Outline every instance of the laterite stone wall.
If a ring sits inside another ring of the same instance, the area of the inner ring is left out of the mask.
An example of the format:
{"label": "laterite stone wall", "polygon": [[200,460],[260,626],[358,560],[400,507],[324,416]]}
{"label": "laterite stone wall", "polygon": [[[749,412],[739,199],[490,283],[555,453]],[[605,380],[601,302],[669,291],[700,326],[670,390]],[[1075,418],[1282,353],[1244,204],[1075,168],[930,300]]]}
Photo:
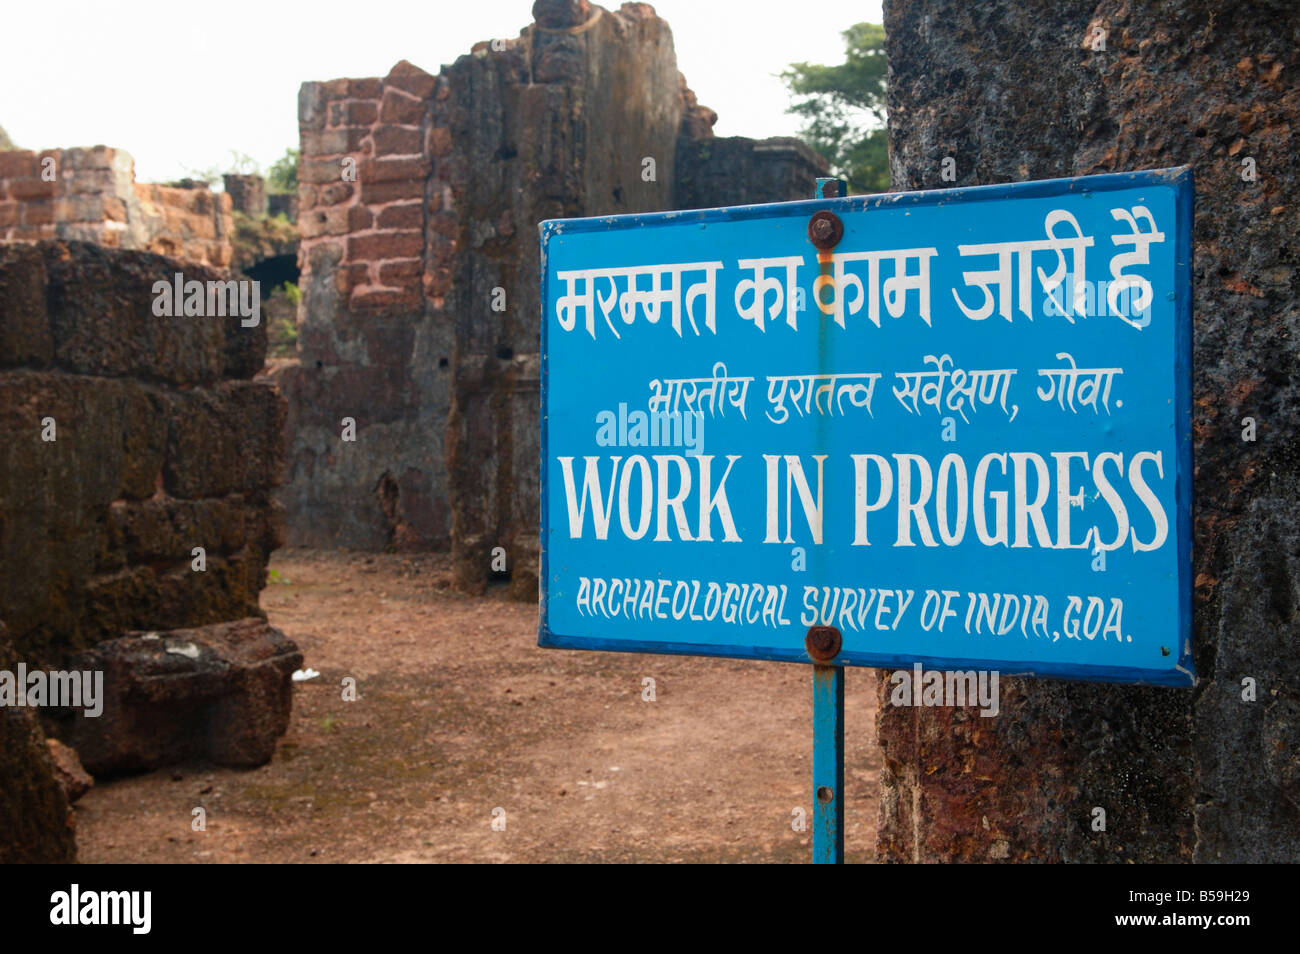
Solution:
{"label": "laterite stone wall", "polygon": [[[1300,861],[1300,471],[1298,346],[1300,342],[1300,148],[1300,8],[1289,2],[1218,3],[1201,0],[1060,0],[1032,8],[1005,0],[885,0],[892,176],[894,189],[943,188],[942,160],[955,159],[958,186],[1190,165],[1195,174],[1194,287],[1194,654],[1199,683],[1187,690],[1003,679],[1000,716],[984,720],[971,710],[892,708],[882,692],[878,736],[884,755],[879,856],[892,861],[1253,862]],[[1093,830],[1094,809],[1106,811],[1105,831]]]}

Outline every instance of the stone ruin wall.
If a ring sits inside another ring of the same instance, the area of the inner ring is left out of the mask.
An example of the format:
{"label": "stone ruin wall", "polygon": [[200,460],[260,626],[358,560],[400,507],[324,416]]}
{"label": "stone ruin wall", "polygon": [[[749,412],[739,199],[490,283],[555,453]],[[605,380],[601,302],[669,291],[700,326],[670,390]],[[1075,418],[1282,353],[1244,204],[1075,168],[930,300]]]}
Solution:
{"label": "stone ruin wall", "polygon": [[[273,386],[252,379],[264,367],[265,326],[243,327],[238,318],[156,317],[152,287],[181,271],[187,280],[221,281],[228,273],[153,254],[57,240],[0,245],[0,640],[0,669],[67,669],[104,672],[105,710],[97,719],[16,707],[0,707],[0,861],[70,861],[75,857],[71,812],[41,728],[71,743],[94,775],[150,768],[198,757],[229,765],[261,765],[286,727],[291,697],[289,675],[302,661],[295,647],[267,625],[258,604],[269,555],[282,541],[282,523],[273,492],[283,473],[284,400]],[[195,546],[205,548],[203,571],[194,567]]]}
{"label": "stone ruin wall", "polygon": [[[1297,347],[1300,342],[1300,146],[1300,13],[1293,3],[1136,2],[1076,0],[1038,6],[1032,18],[1006,0],[971,5],[957,0],[886,0],[892,181],[895,189],[942,188],[941,161],[954,157],[960,186],[1191,165],[1195,174],[1194,283],[1194,652],[1199,684],[1192,690],[1004,679],[999,717],[983,719],[972,709],[892,708],[882,696],[877,730],[884,755],[879,855],[891,861],[1294,862],[1300,855],[1300,614],[1300,461]],[[1257,680],[1257,702],[1242,701],[1244,677]],[[1245,417],[1258,422],[1255,442],[1242,441]],[[1096,807],[1106,810],[1106,831],[1091,829]],[[1257,165],[1255,182],[1242,177],[1247,157]],[[1105,50],[1093,49],[1098,29],[1105,31]]]}
{"label": "stone ruin wall", "polygon": [[[513,597],[536,601],[540,481],[539,222],[550,218],[659,210],[672,207],[676,145],[689,95],[677,66],[669,26],[645,5],[627,4],[616,13],[593,8],[581,23],[545,15],[503,52],[482,48],[458,61],[449,72],[454,149],[450,158],[451,183],[461,202],[462,223],[451,288],[455,357],[446,445],[454,580],[465,592],[481,591],[488,581],[494,547],[505,550]],[[507,311],[491,311],[493,288],[505,289]],[[641,173],[646,156],[655,160],[655,181],[645,181]]]}
{"label": "stone ruin wall", "polygon": [[134,159],[123,150],[98,146],[90,148],[0,151],[0,243],[57,239],[87,241],[111,248],[145,250],[223,269],[231,265],[231,198],[225,194],[214,194],[204,186],[185,188],[134,182]]}
{"label": "stone ruin wall", "polygon": [[[274,373],[290,399],[290,449],[285,499],[291,543],[317,546],[451,548],[458,587],[480,592],[490,580],[493,547],[506,549],[512,595],[529,601],[537,598],[539,459],[539,220],[807,198],[826,163],[794,140],[711,139],[716,113],[698,105],[677,68],[670,28],[647,4],[629,3],[612,12],[584,1],[535,4],[535,22],[514,39],[483,42],[435,76],[402,61],[384,78],[305,83],[300,94],[299,224],[302,237],[299,361]],[[340,440],[345,416],[356,421],[356,442]],[[645,157],[655,159],[655,180],[642,178]],[[505,311],[492,310],[495,289],[504,290]],[[341,176],[345,163],[356,171],[355,182]]]}
{"label": "stone ruin wall", "polygon": [[[207,190],[135,183],[133,159],[125,151],[101,147],[0,152],[0,568],[0,669],[55,668],[104,673],[103,714],[94,720],[56,709],[0,708],[0,862],[75,861],[75,817],[69,805],[98,776],[199,759],[230,766],[262,765],[287,727],[292,695],[289,674],[302,663],[296,647],[266,623],[257,603],[270,553],[283,540],[283,521],[273,490],[283,474],[284,401],[273,386],[252,380],[264,367],[267,327],[243,328],[236,319],[164,318],[152,314],[154,281],[229,279],[232,262],[232,196]],[[257,205],[261,179],[238,177],[244,211]],[[204,547],[205,569],[193,567],[195,546]],[[268,245],[245,241],[245,257]],[[272,236],[283,243],[293,232],[287,225]]]}
{"label": "stone ruin wall", "polygon": [[[75,652],[132,629],[173,629],[260,615],[258,601],[268,556],[282,538],[280,511],[271,492],[282,476],[284,401],[272,386],[253,379],[263,366],[266,345],[265,326],[243,327],[238,318],[160,318],[153,315],[153,283],[182,271],[187,280],[224,280],[225,273],[143,252],[118,251],[83,242],[0,245],[0,565],[0,606],[13,643],[31,663],[57,663]],[[191,549],[206,547],[207,572],[191,571]],[[54,418],[53,441],[42,440],[45,418]]]}

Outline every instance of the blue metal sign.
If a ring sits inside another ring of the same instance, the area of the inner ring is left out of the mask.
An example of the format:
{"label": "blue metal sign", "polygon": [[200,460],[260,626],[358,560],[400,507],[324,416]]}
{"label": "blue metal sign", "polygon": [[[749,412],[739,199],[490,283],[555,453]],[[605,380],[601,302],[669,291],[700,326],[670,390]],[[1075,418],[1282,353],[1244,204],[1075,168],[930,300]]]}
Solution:
{"label": "blue metal sign", "polygon": [[844,644],[833,664],[990,670],[1080,679],[1191,685],[1190,172],[1180,169],[986,187],[542,223],[541,646],[809,661],[804,637],[813,626],[837,627]]}

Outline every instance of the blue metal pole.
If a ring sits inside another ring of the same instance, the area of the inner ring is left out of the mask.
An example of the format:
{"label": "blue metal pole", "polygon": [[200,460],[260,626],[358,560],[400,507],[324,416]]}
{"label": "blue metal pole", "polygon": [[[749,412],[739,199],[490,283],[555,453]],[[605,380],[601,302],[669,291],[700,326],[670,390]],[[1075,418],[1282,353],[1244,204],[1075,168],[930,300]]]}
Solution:
{"label": "blue metal pole", "polygon": [[[844,700],[844,671],[840,666],[815,664],[813,668],[813,782],[814,792],[813,833],[813,864],[841,864],[843,860]],[[810,657],[817,663],[828,661],[838,654],[841,644],[840,633],[832,627],[815,627],[809,633],[806,642]],[[839,178],[817,178],[815,198],[837,198],[846,195],[847,183]]]}
{"label": "blue metal pole", "polygon": [[814,732],[813,761],[814,806],[813,821],[813,864],[839,864],[843,862],[844,696],[844,670],[838,666],[814,665],[813,670],[813,728]]}

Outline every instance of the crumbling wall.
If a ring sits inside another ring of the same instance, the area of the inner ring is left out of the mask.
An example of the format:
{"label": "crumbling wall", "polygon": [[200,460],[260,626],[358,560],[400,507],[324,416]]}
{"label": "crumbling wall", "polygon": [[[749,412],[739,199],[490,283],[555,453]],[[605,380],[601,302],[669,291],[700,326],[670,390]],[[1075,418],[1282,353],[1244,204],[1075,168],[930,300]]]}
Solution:
{"label": "crumbling wall", "polygon": [[[648,4],[629,3],[612,12],[578,0],[534,4],[535,21],[516,38],[481,43],[435,77],[403,61],[385,78],[306,83],[300,94],[299,224],[303,235],[299,362],[275,372],[291,399],[291,447],[285,492],[291,543],[365,547],[451,547],[458,586],[481,591],[494,575],[493,550],[502,548],[513,595],[537,598],[539,377],[538,222],[547,218],[662,210],[719,203],[680,185],[679,162],[702,183],[710,160],[688,144],[711,136],[716,114],[698,104],[677,69],[670,28]],[[770,201],[809,197],[822,160],[785,142],[724,141],[728,201]],[[342,440],[345,416],[356,422],[356,441]]]}
{"label": "crumbling wall", "polygon": [[[1300,204],[1300,153],[1294,131],[1300,118],[1300,11],[1289,1],[1225,5],[1200,0],[1065,2],[1037,5],[1030,17],[1020,4],[997,0],[974,5],[953,0],[886,0],[892,180],[896,189],[941,188],[943,158],[955,159],[958,186],[1192,164],[1197,187],[1194,256],[1195,663],[1200,680],[1192,691],[1003,679],[1000,716],[986,720],[966,709],[891,708],[882,690],[878,735],[884,753],[879,854],[893,861],[1295,861],[1300,859],[1300,665],[1294,652],[1300,633],[1300,449],[1295,432],[1300,406],[1296,373],[1300,323]],[[1095,808],[1105,809],[1105,831],[1094,830]],[[1247,417],[1257,424],[1253,440],[1244,440]]]}
{"label": "crumbling wall", "polygon": [[719,138],[692,138],[683,135],[678,141],[674,208],[683,209],[721,207],[813,198],[817,177],[828,175],[827,161],[798,139],[785,137],[757,140],[741,137]]}
{"label": "crumbling wall", "polygon": [[228,173],[223,176],[225,194],[230,197],[232,209],[250,217],[264,216],[268,214],[268,197],[264,178],[260,175]]}
{"label": "crumbling wall", "polygon": [[[226,274],[145,252],[113,250],[87,243],[54,241],[0,246],[0,612],[16,650],[30,665],[59,663],[73,652],[130,630],[170,629],[256,616],[268,556],[282,538],[281,520],[272,493],[283,472],[284,401],[272,385],[252,380],[264,364],[265,326],[245,327],[238,317],[159,317],[153,310],[155,281],[171,284],[177,271],[187,280],[222,280]],[[206,570],[193,570],[194,547],[205,548]]]}
{"label": "crumbling wall", "polygon": [[133,187],[135,202],[128,202],[127,235],[131,238],[122,247],[144,250],[217,268],[230,266],[231,200],[227,194],[215,194],[203,185],[184,188],[137,182]]}
{"label": "crumbling wall", "polygon": [[[520,39],[497,53],[484,44],[445,71],[450,93],[447,104],[455,147],[449,156],[450,188],[460,210],[459,236],[464,252],[454,261],[451,290],[456,350],[452,403],[447,435],[453,566],[458,587],[480,592],[490,580],[493,548],[502,548],[514,596],[536,600],[539,500],[539,255],[536,223],[549,218],[659,210],[672,207],[676,144],[685,104],[669,26],[646,5],[627,4],[616,13],[572,3],[552,6]],[[493,311],[495,289],[504,293],[505,311]]]}
{"label": "crumbling wall", "polygon": [[[452,335],[444,307],[446,269],[426,268],[435,253],[426,247],[426,224],[454,232],[454,216],[429,178],[433,157],[450,147],[446,128],[434,129],[431,114],[436,78],[403,61],[384,79],[341,80],[304,84],[299,96],[300,150],[299,178],[300,290],[299,359],[274,372],[290,400],[288,481],[283,496],[290,522],[292,544],[368,547],[446,546],[448,537],[442,439],[448,404]],[[355,427],[355,440],[345,440],[345,418]]]}
{"label": "crumbling wall", "polygon": [[0,152],[0,242],[25,242],[55,239],[86,241],[113,248],[146,250],[224,269],[230,264],[231,197],[212,193],[204,186],[184,188],[134,182],[134,161],[126,151],[100,146],[91,148],[52,149],[38,152],[21,150]]}

